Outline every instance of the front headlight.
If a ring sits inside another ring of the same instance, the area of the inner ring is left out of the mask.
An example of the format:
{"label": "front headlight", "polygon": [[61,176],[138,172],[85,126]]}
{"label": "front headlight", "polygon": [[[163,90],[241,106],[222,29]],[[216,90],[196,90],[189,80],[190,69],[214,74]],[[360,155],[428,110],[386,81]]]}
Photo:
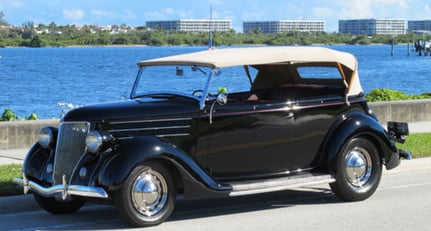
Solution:
{"label": "front headlight", "polygon": [[54,144],[55,136],[55,132],[53,127],[45,127],[39,130],[38,137],[37,141],[42,147],[46,149],[52,147],[53,142]]}
{"label": "front headlight", "polygon": [[91,131],[87,136],[85,140],[86,145],[87,149],[90,153],[96,153],[100,151],[102,146],[103,146],[103,136],[97,131]]}

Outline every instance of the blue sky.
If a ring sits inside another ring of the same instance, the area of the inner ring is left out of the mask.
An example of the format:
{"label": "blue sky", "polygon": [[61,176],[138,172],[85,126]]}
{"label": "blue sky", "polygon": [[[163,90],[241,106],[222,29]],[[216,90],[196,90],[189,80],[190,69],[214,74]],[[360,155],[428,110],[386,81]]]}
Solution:
{"label": "blue sky", "polygon": [[294,0],[177,0],[173,1],[169,0],[125,0],[121,1],[115,0],[0,0],[0,9],[5,15],[4,19],[12,25],[21,25],[26,22],[30,22],[48,24],[54,21],[57,25],[76,24],[74,25],[95,24],[100,25],[125,24],[133,26],[143,26],[146,21],[157,20],[202,19],[209,19],[210,4],[213,8],[213,19],[231,19],[235,30],[242,33],[242,22],[246,21],[287,20],[326,20],[326,31],[331,32],[338,31],[338,19],[369,18],[392,18],[412,20],[421,19],[431,19],[431,2],[426,0]]}

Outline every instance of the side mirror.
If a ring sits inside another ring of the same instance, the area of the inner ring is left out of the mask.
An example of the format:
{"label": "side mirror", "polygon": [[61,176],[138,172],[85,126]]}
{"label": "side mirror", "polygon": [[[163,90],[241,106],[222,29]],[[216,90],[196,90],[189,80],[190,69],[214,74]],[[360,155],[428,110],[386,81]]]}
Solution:
{"label": "side mirror", "polygon": [[218,94],[216,100],[216,101],[219,105],[223,105],[227,104],[228,99],[226,94],[222,93],[220,94]]}

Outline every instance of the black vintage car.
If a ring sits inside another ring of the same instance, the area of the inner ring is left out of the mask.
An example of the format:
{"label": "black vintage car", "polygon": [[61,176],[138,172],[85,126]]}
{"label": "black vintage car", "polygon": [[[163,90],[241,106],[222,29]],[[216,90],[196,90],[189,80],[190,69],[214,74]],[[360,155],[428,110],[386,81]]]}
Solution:
{"label": "black vintage car", "polygon": [[169,217],[174,208],[177,194],[184,194],[184,198],[229,197],[277,191],[316,184],[329,183],[335,195],[346,201],[358,201],[366,199],[374,193],[382,176],[382,166],[391,169],[399,166],[400,158],[409,156],[394,145],[396,141],[402,142],[408,133],[407,123],[390,122],[387,130],[380,124],[366,103],[359,79],[356,58],[350,54],[319,47],[264,47],[255,48],[214,49],[193,53],[143,61],[138,63],[139,69],[129,100],[81,107],[68,112],[61,120],[59,128],[47,127],[41,129],[38,140],[29,151],[23,166],[23,178],[15,180],[24,187],[25,194],[30,190],[41,207],[54,214],[76,212],[87,200],[113,203],[121,214],[131,223],[137,226],[157,225]]}

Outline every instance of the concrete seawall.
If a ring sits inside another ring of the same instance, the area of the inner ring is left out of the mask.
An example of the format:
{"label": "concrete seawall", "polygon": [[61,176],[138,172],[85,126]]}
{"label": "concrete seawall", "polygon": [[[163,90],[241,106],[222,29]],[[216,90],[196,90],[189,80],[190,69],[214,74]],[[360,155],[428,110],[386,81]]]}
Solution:
{"label": "concrete seawall", "polygon": [[48,120],[21,121],[5,122],[0,122],[0,150],[11,149],[16,149],[29,148],[35,142],[38,133],[41,128],[47,126],[58,126],[60,120],[54,119]]}
{"label": "concrete seawall", "polygon": [[[382,124],[386,124],[387,121],[400,121],[412,123],[418,122],[431,121],[431,99],[425,99],[423,100],[399,101],[369,103],[371,108],[377,116]],[[0,150],[15,149],[25,149],[30,147],[36,140],[39,129],[45,126],[58,126],[59,120],[55,119],[48,120],[25,121],[7,122],[0,122]]]}
{"label": "concrete seawall", "polygon": [[408,123],[416,122],[431,121],[431,99],[424,99],[420,100],[413,100],[399,101],[381,102],[369,103],[370,107],[377,116],[381,124],[385,124],[389,121],[410,122]]}

